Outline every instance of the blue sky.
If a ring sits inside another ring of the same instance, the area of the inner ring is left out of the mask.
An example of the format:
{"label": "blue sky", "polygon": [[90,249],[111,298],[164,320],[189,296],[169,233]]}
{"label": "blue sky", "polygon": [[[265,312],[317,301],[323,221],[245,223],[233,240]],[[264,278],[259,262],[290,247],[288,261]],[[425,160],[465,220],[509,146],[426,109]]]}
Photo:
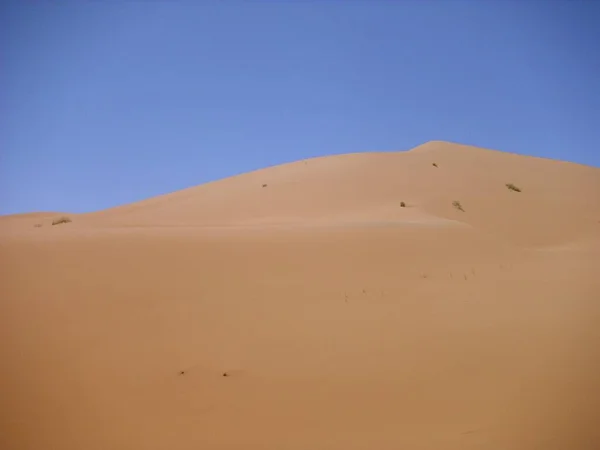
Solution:
{"label": "blue sky", "polygon": [[87,212],[131,202],[262,167],[320,155],[376,150],[405,150],[430,140],[448,140],[513,152],[562,159],[600,167],[600,1],[325,0],[171,1],[164,0],[44,1],[3,0],[0,5],[0,214],[35,211]]}

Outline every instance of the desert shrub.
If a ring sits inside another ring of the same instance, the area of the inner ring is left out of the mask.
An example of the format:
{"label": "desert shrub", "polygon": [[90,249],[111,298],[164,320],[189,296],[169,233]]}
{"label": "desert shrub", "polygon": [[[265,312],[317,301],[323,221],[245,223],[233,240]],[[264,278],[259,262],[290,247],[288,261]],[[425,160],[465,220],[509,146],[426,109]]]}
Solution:
{"label": "desert shrub", "polygon": [[431,165],[437,168],[438,167],[437,163],[434,163]]}
{"label": "desert shrub", "polygon": [[521,189],[513,184],[511,183],[507,183],[506,186],[508,189],[517,192],[521,192]]}
{"label": "desert shrub", "polygon": [[406,203],[404,202],[402,202],[401,201],[400,206],[404,208],[405,206],[406,208]]}
{"label": "desert shrub", "polygon": [[454,207],[460,211],[464,212],[464,210],[460,202],[455,200],[452,204]]}
{"label": "desert shrub", "polygon": [[57,225],[61,224],[70,223],[72,220],[68,217],[64,216],[57,219],[53,220],[52,225]]}

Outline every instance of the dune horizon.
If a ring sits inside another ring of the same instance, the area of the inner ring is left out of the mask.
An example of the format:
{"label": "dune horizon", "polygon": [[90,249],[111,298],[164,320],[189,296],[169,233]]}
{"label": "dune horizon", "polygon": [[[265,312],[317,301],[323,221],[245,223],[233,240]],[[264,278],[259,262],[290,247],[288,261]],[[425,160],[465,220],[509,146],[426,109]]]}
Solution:
{"label": "dune horizon", "polygon": [[48,448],[85,449],[347,449],[595,449],[600,447],[600,346],[600,168],[442,141],[431,141],[407,151],[353,153],[318,157],[264,168],[135,202],[86,213],[38,212],[0,216],[0,358],[5,369],[0,373],[0,447],[13,450]]}

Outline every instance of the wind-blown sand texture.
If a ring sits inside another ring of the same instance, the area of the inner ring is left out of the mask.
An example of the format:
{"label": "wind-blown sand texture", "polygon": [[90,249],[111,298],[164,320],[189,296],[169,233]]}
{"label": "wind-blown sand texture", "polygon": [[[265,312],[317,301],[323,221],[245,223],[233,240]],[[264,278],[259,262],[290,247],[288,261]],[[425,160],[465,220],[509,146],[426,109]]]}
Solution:
{"label": "wind-blown sand texture", "polygon": [[[8,450],[154,450],[241,449],[282,450],[599,449],[600,437],[600,169],[441,142],[430,142],[407,152],[352,154],[319,158],[272,167],[135,203],[89,214],[42,213],[0,217],[0,448]],[[51,225],[61,216],[69,216],[73,222]],[[521,192],[506,188],[512,182]]]}

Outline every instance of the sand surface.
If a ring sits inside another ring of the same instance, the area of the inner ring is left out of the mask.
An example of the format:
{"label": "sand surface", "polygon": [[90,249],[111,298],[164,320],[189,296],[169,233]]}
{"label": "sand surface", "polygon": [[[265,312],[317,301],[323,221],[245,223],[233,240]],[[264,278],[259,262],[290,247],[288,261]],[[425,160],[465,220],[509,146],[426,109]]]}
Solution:
{"label": "sand surface", "polygon": [[[10,450],[148,450],[247,449],[274,450],[433,449],[547,450],[600,449],[600,169],[433,141],[408,152],[353,154],[312,159],[265,169],[131,204],[87,214],[41,213],[0,217],[0,448]],[[66,214],[73,222],[53,226],[52,221]],[[514,183],[522,192],[508,190],[505,183]],[[457,210],[451,202],[459,201],[464,211]]]}

